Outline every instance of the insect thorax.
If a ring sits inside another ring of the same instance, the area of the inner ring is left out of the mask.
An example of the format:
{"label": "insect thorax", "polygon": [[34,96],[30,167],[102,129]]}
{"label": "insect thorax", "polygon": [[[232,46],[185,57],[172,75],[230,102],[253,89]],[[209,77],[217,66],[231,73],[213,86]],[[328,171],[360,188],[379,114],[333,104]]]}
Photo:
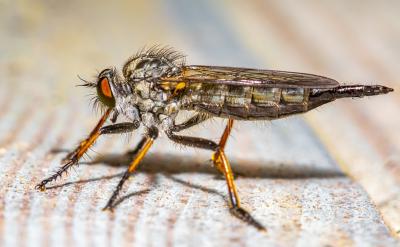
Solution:
{"label": "insect thorax", "polygon": [[132,89],[132,99],[129,101],[138,108],[139,113],[146,126],[146,121],[155,121],[154,124],[163,124],[162,121],[168,118],[173,120],[179,110],[179,102],[175,102],[171,97],[171,91],[163,90],[158,84],[160,78],[178,75],[182,71],[183,61],[183,56],[171,50],[165,49],[152,49],[148,51],[140,53],[127,61],[123,68],[123,74],[126,80],[130,85]]}
{"label": "insect thorax", "polygon": [[130,81],[139,81],[144,79],[148,81],[153,81],[161,77],[172,76],[179,74],[184,63],[184,56],[177,52],[171,49],[167,48],[152,48],[147,51],[143,51],[130,58],[125,64],[123,68],[123,74],[126,79]]}

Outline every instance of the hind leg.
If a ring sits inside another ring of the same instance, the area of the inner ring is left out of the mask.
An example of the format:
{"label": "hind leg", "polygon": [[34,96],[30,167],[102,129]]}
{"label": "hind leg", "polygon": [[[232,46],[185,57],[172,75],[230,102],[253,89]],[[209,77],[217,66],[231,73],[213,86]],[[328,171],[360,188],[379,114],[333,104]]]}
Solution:
{"label": "hind leg", "polygon": [[251,216],[252,215],[240,206],[240,199],[234,182],[234,178],[232,170],[224,151],[224,148],[233,126],[233,120],[229,119],[228,123],[220,140],[219,144],[216,143],[210,140],[195,137],[185,136],[176,135],[171,132],[167,132],[167,135],[171,140],[180,144],[209,150],[214,151],[212,158],[214,164],[218,169],[224,176],[227,183],[230,205],[230,212],[236,217],[253,226],[262,231],[266,231],[266,228]]}

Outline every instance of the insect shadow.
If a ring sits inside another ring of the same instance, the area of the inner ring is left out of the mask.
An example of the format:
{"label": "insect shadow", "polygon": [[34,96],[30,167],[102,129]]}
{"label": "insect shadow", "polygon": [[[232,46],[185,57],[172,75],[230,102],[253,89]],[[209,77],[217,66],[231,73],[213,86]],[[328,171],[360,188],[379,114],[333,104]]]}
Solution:
{"label": "insect shadow", "polygon": [[[257,161],[240,161],[232,160],[231,164],[236,177],[259,178],[286,179],[330,178],[341,177],[347,176],[342,172],[333,166],[329,167],[322,167],[310,164],[294,163],[288,163],[268,161],[263,162]],[[161,154],[153,153],[143,159],[137,171],[153,174],[160,173],[165,174],[199,173],[215,175],[218,179],[221,175],[212,165],[211,159],[205,159],[201,161],[194,161],[192,157],[187,157],[177,154]],[[113,167],[127,167],[133,158],[134,151],[130,151],[120,154],[111,153],[105,154],[98,154],[90,160],[80,162],[81,165],[105,165]],[[104,179],[111,179],[115,177],[120,177],[125,173],[123,172],[110,176],[105,176],[95,180]],[[71,151],[67,149],[53,149],[49,152],[55,154]]]}
{"label": "insect shadow", "polygon": [[[238,161],[232,160],[231,162],[235,175],[239,177],[256,178],[294,179],[319,178],[328,178],[341,177],[345,176],[342,172],[334,167],[328,168],[323,168],[307,164],[280,163],[274,162]],[[194,173],[199,173],[215,175],[219,177],[220,173],[212,165],[211,160],[204,159],[203,161],[194,161],[192,157],[187,157],[177,154],[158,154],[154,153],[142,159],[143,160],[137,171],[154,174],[156,173],[171,174]],[[111,154],[99,155],[91,161],[85,162],[82,164],[90,165],[101,164],[116,167],[128,166],[133,157],[129,153],[123,154]]]}
{"label": "insect shadow", "polygon": [[[216,179],[224,179],[212,165],[211,161],[204,160],[203,162],[194,161],[192,157],[187,157],[175,154],[160,154],[154,153],[143,159],[137,171],[149,174],[152,186],[153,188],[157,183],[157,174],[162,174],[173,181],[189,187],[209,193],[216,194],[224,198],[226,196],[218,191],[207,187],[182,180],[182,179],[173,175],[187,173],[198,173],[214,175]],[[324,169],[320,167],[303,164],[295,164],[285,163],[245,161],[247,162],[232,160],[232,164],[236,177],[253,178],[288,179],[327,178],[345,177],[343,173],[333,167]],[[88,166],[99,165],[105,165],[113,167],[127,167],[132,159],[135,151],[131,151],[126,153],[118,154],[111,153],[107,154],[101,154],[94,157],[89,161],[82,162],[79,164]],[[103,180],[109,180],[119,177],[123,177],[124,171],[112,175],[74,181],[47,187],[47,189],[55,189],[78,184],[83,184]],[[130,193],[120,198],[114,204],[114,208],[130,197],[146,194],[150,192],[152,188],[141,190]],[[67,152],[71,150],[63,149],[54,149],[50,151],[52,154]]]}

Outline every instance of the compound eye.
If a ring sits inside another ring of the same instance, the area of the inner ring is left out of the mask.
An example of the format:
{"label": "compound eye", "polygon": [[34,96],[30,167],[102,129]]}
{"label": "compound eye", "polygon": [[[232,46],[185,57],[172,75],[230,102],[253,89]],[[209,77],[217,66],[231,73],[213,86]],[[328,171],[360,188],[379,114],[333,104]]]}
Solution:
{"label": "compound eye", "polygon": [[108,79],[109,78],[102,78],[100,82],[100,84],[101,90],[104,96],[111,98],[113,97],[112,94]]}
{"label": "compound eye", "polygon": [[113,96],[109,81],[108,77],[102,77],[104,78],[100,78],[97,88],[98,95],[101,102],[110,107],[114,107],[115,105],[115,100]]}

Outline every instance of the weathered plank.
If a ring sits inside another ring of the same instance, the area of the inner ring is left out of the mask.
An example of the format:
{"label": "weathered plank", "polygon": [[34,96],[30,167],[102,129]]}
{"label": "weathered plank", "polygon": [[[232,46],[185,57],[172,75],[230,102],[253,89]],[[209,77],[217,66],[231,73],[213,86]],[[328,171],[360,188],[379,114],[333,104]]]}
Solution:
{"label": "weathered plank", "polygon": [[[268,228],[268,234],[262,234],[231,216],[227,209],[226,184],[210,165],[210,153],[175,146],[164,137],[159,140],[124,190],[119,205],[113,214],[101,211],[117,183],[128,162],[123,153],[134,146],[141,133],[137,133],[130,138],[107,137],[99,141],[87,164],[83,164],[44,193],[33,190],[35,184],[58,167],[62,152],[50,152],[55,148],[61,151],[69,150],[92,128],[96,120],[88,107],[84,89],[73,87],[77,74],[86,75],[111,64],[119,65],[145,43],[167,43],[183,49],[188,55],[188,62],[260,67],[272,64],[295,70],[333,74],[339,78],[384,80],[394,87],[399,80],[396,64],[400,50],[390,42],[398,38],[399,22],[393,24],[396,2],[382,6],[370,1],[356,14],[347,10],[347,3],[305,1],[300,4],[289,1],[271,2],[256,1],[251,4],[179,1],[107,4],[72,2],[65,3],[0,3],[0,25],[3,45],[0,49],[0,74],[4,75],[0,88],[0,246],[89,246],[131,245],[180,246],[269,246],[394,246],[399,243],[393,238],[398,230],[399,181],[398,164],[399,137],[398,95],[361,101],[338,103],[307,115],[306,120],[297,117],[271,123],[243,123],[236,125],[226,150],[237,176],[236,180],[243,205]],[[216,120],[187,133],[217,139],[223,130],[224,124]],[[368,21],[372,27],[353,34],[364,22]],[[372,23],[369,16],[371,9],[377,10]],[[388,47],[393,53],[382,52],[382,46]],[[360,7],[350,2],[351,8]]]}

